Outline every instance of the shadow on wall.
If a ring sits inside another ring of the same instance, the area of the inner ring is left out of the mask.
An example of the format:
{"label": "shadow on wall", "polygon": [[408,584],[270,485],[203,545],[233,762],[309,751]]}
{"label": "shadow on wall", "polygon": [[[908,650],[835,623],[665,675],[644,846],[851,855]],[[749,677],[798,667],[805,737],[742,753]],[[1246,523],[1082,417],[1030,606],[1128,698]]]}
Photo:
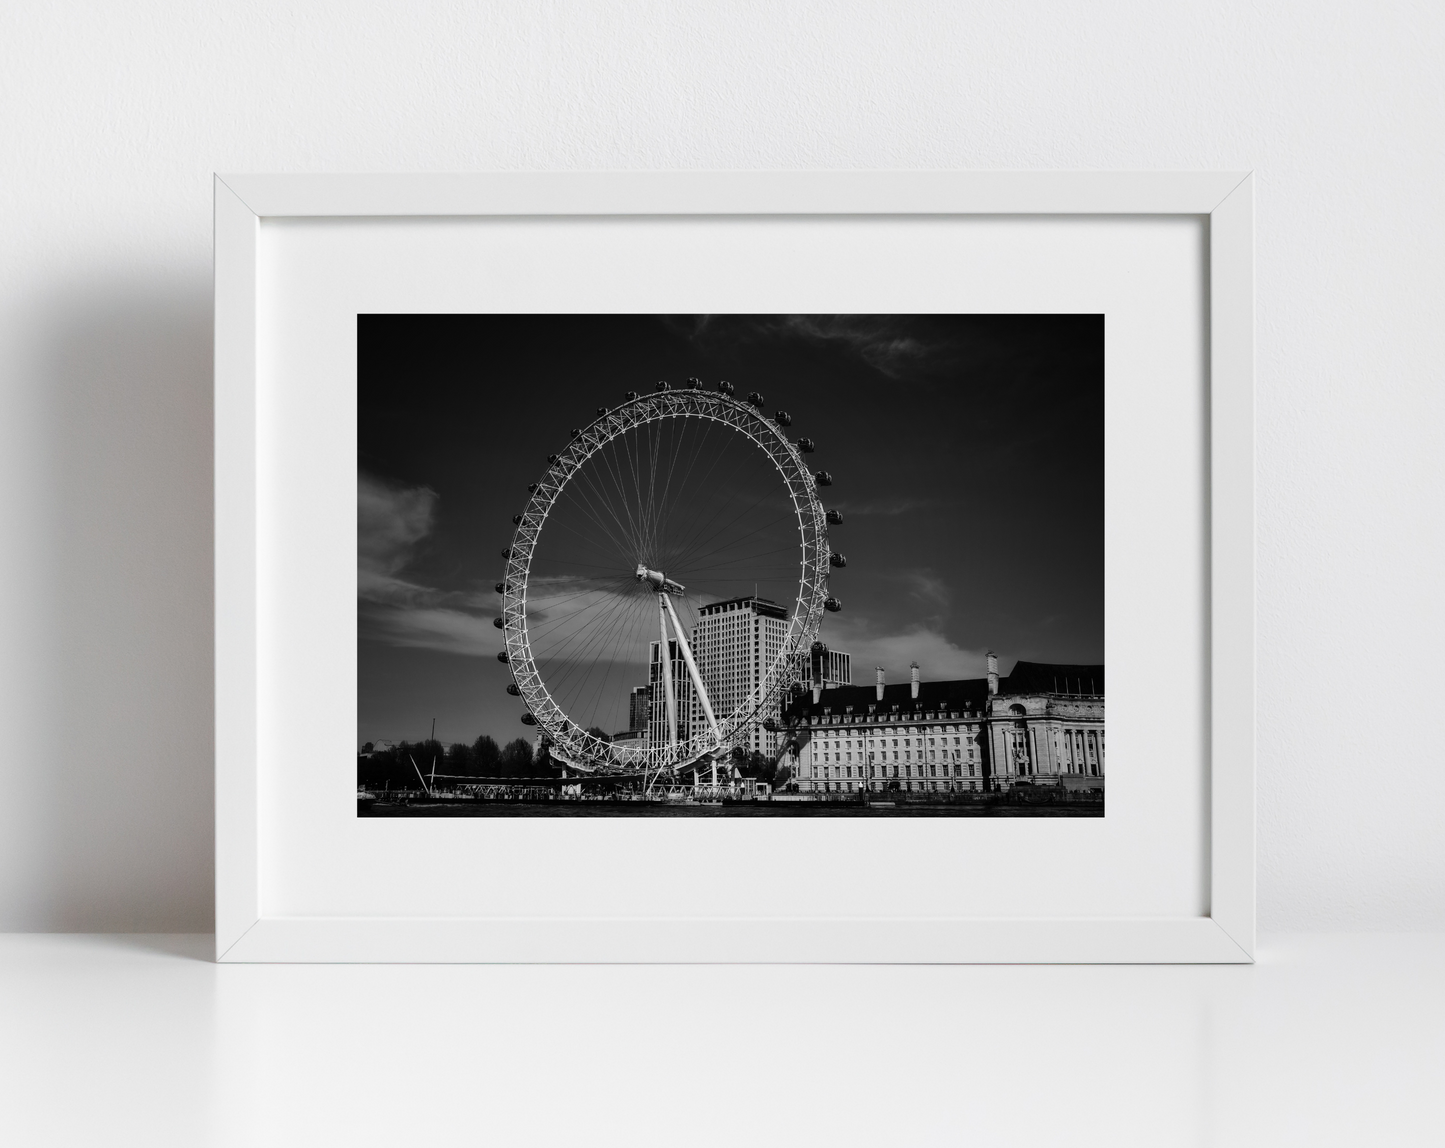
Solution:
{"label": "shadow on wall", "polygon": [[209,931],[213,915],[212,582],[212,331],[210,283],[201,278],[177,284],[110,283],[55,297],[41,311],[54,319],[29,336],[40,341],[38,392],[45,396],[40,427],[48,490],[46,575],[49,600],[43,693],[50,761],[32,764],[36,784],[11,798],[27,808],[20,819],[30,848],[47,853],[23,927],[74,931]]}

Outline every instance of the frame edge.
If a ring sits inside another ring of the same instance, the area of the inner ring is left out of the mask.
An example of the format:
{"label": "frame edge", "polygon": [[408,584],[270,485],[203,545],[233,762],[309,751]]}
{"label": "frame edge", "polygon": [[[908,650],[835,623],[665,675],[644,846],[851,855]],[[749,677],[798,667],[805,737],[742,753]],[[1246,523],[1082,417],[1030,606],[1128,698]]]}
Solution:
{"label": "frame edge", "polygon": [[1209,506],[1210,556],[1211,916],[1253,961],[1256,942],[1255,776],[1254,415],[1253,322],[1253,178],[1247,175],[1217,206],[1210,216],[1210,367],[1209,374],[1210,502]]}

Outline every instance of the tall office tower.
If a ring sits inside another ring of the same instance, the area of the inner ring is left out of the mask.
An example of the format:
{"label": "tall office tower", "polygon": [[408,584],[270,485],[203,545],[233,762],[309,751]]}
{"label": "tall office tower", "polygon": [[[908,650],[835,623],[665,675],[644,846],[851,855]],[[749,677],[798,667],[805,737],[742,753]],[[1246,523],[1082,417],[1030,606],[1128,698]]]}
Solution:
{"label": "tall office tower", "polygon": [[[789,632],[788,612],[768,599],[746,596],[704,606],[700,611],[692,639],[699,672],[716,714],[721,718],[747,703],[761,685],[766,668],[779,656]],[[774,696],[738,743],[744,750],[774,751],[780,735],[762,729],[761,720],[780,717],[781,694]],[[694,699],[694,722],[706,721]],[[792,683],[783,681],[784,689]]]}
{"label": "tall office tower", "polygon": [[648,729],[649,715],[649,689],[647,685],[633,687],[629,697],[629,708],[628,731],[644,731]]}
{"label": "tall office tower", "polygon": [[[694,715],[700,716],[701,712],[686,664],[676,640],[668,640],[672,680],[677,715],[677,737],[679,742],[685,741],[700,727],[696,725]],[[668,744],[669,734],[662,664],[659,656],[660,640],[649,643],[649,686],[644,689],[649,700],[646,724],[637,728],[646,728],[649,743],[656,745]],[[634,690],[631,704],[635,705],[636,690]]]}

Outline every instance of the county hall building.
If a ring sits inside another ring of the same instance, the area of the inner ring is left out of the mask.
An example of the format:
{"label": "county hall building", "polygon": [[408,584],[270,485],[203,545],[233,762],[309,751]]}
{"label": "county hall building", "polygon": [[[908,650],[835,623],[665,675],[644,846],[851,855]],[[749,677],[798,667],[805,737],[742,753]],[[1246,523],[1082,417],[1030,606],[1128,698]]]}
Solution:
{"label": "county hall building", "polygon": [[785,712],[787,744],[781,762],[792,770],[791,786],[804,793],[848,793],[862,790],[925,793],[1004,791],[1020,781],[1062,783],[1072,788],[1102,788],[1104,775],[1104,666],[1064,665],[1018,661],[1009,675],[1000,678],[996,656],[989,653],[985,678],[924,683],[914,662],[909,684],[886,685],[880,668],[874,687],[813,688],[794,695]]}

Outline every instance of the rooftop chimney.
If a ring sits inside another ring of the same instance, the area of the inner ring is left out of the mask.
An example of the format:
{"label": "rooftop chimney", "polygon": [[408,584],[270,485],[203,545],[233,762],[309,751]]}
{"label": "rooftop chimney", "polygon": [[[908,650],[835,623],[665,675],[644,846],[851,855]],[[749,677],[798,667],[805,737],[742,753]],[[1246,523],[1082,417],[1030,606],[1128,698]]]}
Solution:
{"label": "rooftop chimney", "polygon": [[994,652],[990,650],[986,655],[988,690],[990,695],[997,695],[999,691],[998,661]]}
{"label": "rooftop chimney", "polygon": [[885,672],[883,667],[876,667],[876,700],[881,702],[884,696],[885,676]]}
{"label": "rooftop chimney", "polygon": [[920,670],[917,662],[913,661],[910,666],[911,678],[911,697],[915,699],[918,697],[920,685]]}

